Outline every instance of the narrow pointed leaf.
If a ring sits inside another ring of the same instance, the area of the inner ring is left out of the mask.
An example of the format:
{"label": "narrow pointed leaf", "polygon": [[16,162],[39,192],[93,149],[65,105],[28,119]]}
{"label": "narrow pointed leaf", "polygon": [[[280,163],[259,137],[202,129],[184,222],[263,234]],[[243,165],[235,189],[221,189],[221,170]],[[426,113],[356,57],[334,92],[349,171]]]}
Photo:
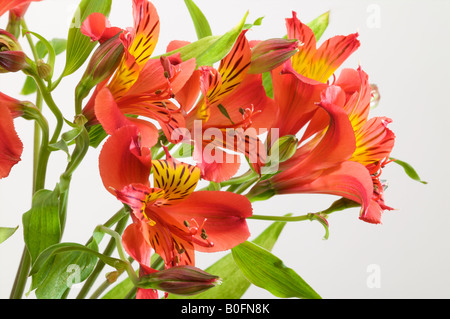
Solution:
{"label": "narrow pointed leaf", "polygon": [[316,38],[316,41],[320,41],[319,40],[327,28],[329,23],[329,11],[328,11],[306,24],[312,29],[312,30]]}
{"label": "narrow pointed leaf", "polygon": [[[231,253],[229,253],[205,270],[206,272],[215,274],[222,279],[222,284],[208,290],[208,291],[189,297],[189,299],[237,299],[241,298],[250,286],[251,284],[240,270],[236,264]],[[285,225],[285,222],[275,222],[269,226],[266,230],[257,237],[253,242],[268,250],[272,250],[272,249]],[[169,295],[169,299],[188,298],[185,296]]]}
{"label": "narrow pointed leaf", "polygon": [[[242,20],[232,29],[223,35],[221,36],[208,36],[180,48],[164,54],[165,56],[169,56],[179,52],[182,60],[185,61],[192,58],[196,59],[197,66],[203,66],[212,65],[225,57],[230,51],[239,35],[243,30],[248,13],[248,11]],[[160,58],[158,56],[153,58]]]}
{"label": "narrow pointed leaf", "polygon": [[28,95],[36,92],[37,91],[37,87],[36,83],[32,77],[31,76],[27,76],[22,89],[21,94],[24,95]]}
{"label": "narrow pointed leaf", "polygon": [[409,164],[405,162],[394,158],[389,158],[392,160],[397,164],[401,166],[404,170],[407,175],[414,180],[415,180],[423,184],[427,184],[427,182],[422,180],[421,179],[415,169]]}
{"label": "narrow pointed leaf", "polygon": [[192,19],[197,35],[198,39],[213,35],[209,24],[206,18],[202,12],[192,0],[186,0],[184,1],[188,9]]}
{"label": "narrow pointed leaf", "polygon": [[233,259],[248,280],[257,286],[267,290],[277,297],[284,298],[290,298],[294,297],[308,299],[320,299],[320,297],[295,271],[290,268],[286,267],[280,259],[259,245],[246,241],[232,249]]}
{"label": "narrow pointed leaf", "polygon": [[14,228],[4,227],[0,227],[0,244],[6,240],[13,235],[18,228],[18,226]]}
{"label": "narrow pointed leaf", "polygon": [[95,12],[98,12],[108,16],[111,9],[111,4],[112,0],[82,0],[73,18],[67,39],[66,62],[63,73],[63,77],[69,75],[76,71],[87,59],[97,43],[95,42],[91,42],[90,38],[82,34],[80,29],[83,21],[91,14]]}

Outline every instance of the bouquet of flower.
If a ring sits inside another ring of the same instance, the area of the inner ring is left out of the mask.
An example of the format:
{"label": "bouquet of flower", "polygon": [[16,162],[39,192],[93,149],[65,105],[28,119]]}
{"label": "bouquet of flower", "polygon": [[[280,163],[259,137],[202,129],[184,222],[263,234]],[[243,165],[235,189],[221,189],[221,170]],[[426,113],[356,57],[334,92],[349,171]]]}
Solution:
{"label": "bouquet of flower", "polygon": [[[285,21],[286,33],[277,38],[250,40],[248,30],[261,27],[262,17],[248,24],[248,13],[224,34],[214,35],[205,16],[192,0],[184,0],[199,39],[193,43],[178,39],[171,41],[165,52],[154,54],[161,26],[156,7],[148,0],[131,0],[134,26],[116,26],[108,20],[112,0],[81,0],[65,39],[47,39],[26,26],[25,15],[33,0],[0,0],[0,15],[9,14],[8,26],[0,30],[0,73],[20,72],[24,74],[23,92],[35,93],[36,101],[30,102],[0,93],[0,178],[7,178],[12,169],[18,169],[24,145],[14,127],[14,118],[21,117],[35,122],[32,206],[23,215],[24,251],[10,298],[22,298],[28,280],[37,298],[67,298],[74,283],[83,285],[76,298],[212,298],[239,299],[252,283],[281,298],[321,298],[293,269],[287,267],[271,251],[286,222],[307,220],[322,223],[328,238],[328,214],[353,207],[360,207],[359,218],[365,222],[379,224],[384,211],[393,209],[384,202],[385,180],[381,177],[383,168],[391,162],[401,165],[413,179],[419,178],[409,164],[391,157],[396,135],[388,128],[391,118],[370,116],[370,110],[377,106],[380,97],[376,85],[372,84],[363,66],[338,70],[343,63],[360,45],[357,33],[332,37],[317,44],[328,25],[328,12],[305,24],[294,11]],[[84,243],[62,242],[69,203],[68,199],[72,178],[89,151],[99,148],[98,169],[105,190],[122,207],[100,226],[92,225],[93,235]],[[337,196],[331,206],[305,215],[253,215],[252,203],[283,194],[325,194]],[[73,108],[68,112],[57,105],[52,95],[62,80],[81,68],[84,72],[73,89]],[[50,188],[45,188],[50,156],[62,151],[67,161],[57,184]],[[196,268],[195,251],[211,253],[230,250],[207,269]],[[249,222],[256,220],[274,221],[250,242]],[[0,227],[0,242],[12,236],[17,228]],[[55,60],[65,55],[64,69],[58,77],[54,74]],[[52,128],[43,111],[46,107],[54,117],[55,124]],[[98,247],[109,236],[109,243],[102,252]],[[25,43],[30,47],[31,56],[21,49]],[[99,275],[105,267],[110,270],[102,280]]]}

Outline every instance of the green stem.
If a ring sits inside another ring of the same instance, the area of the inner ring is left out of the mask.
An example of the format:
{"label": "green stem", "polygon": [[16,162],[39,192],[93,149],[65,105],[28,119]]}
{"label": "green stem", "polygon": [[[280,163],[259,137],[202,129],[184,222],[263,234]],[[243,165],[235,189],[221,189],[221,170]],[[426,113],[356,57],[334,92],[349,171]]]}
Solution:
{"label": "green stem", "polygon": [[297,216],[280,216],[258,215],[252,215],[251,217],[247,217],[247,219],[277,221],[294,222],[299,221],[312,220],[316,219],[316,216],[321,215],[328,215],[334,212],[345,210],[345,209],[360,206],[359,204],[350,200],[345,198],[342,198],[332,203],[330,207],[324,210],[317,213],[309,213],[305,215]]}
{"label": "green stem", "polygon": [[254,177],[240,185],[238,189],[234,193],[241,194],[255,183],[259,178],[260,177]]}
{"label": "green stem", "polygon": [[277,221],[292,222],[297,221],[312,220],[310,214],[306,214],[308,215],[294,216],[279,216],[259,215],[252,215],[251,217],[247,217],[247,219],[265,220],[272,221]]}
{"label": "green stem", "polygon": [[[36,48],[34,44],[31,36],[30,33],[27,32],[25,35],[27,39],[29,45],[32,52],[33,57],[36,63],[39,59],[39,57]],[[26,30],[29,30],[24,19],[25,18],[22,18],[21,23],[22,28]]]}
{"label": "green stem", "polygon": [[[92,287],[95,282],[106,264],[103,261],[99,260],[95,268],[89,277],[84,284],[82,288],[76,298],[77,299],[84,299],[89,291]],[[127,224],[128,218],[123,217],[128,217],[128,213],[126,216],[122,216],[122,219],[119,220],[115,229],[118,234],[122,234]],[[116,247],[116,243],[114,239],[111,239],[104,251],[102,255],[110,256]]]}
{"label": "green stem", "polygon": [[[40,127],[40,132],[42,132],[42,141],[39,146],[39,155],[34,157],[37,158],[33,174],[33,195],[39,190],[44,188],[48,159],[48,137],[49,139],[48,130],[48,126],[45,120],[39,111],[35,113],[33,108],[25,108],[25,112],[29,112],[31,113],[26,115],[36,120],[36,124]],[[28,273],[31,265],[31,259],[27,247],[24,247],[20,263],[10,296],[11,299],[20,299],[23,294],[28,277]],[[35,148],[35,153],[38,151]]]}
{"label": "green stem", "polygon": [[44,100],[51,111],[54,115],[57,121],[54,133],[50,141],[51,144],[56,143],[60,135],[64,122],[64,118],[60,110],[54,101],[52,96],[48,90],[43,80],[35,73],[29,74],[33,77],[41,93]]}
{"label": "green stem", "polygon": [[121,260],[124,262],[125,268],[126,271],[130,279],[133,283],[134,285],[138,285],[139,279],[131,264],[126,257],[126,256],[121,240],[121,235],[114,231],[104,226],[100,226],[99,225],[98,230],[103,232],[111,236],[115,240],[117,248],[117,251]]}
{"label": "green stem", "polygon": [[[34,143],[33,164],[33,185],[35,185],[36,181],[36,175],[38,164],[39,155],[39,151],[41,143],[41,128],[39,124],[40,123],[35,123],[34,128]],[[42,104],[43,100],[42,96],[38,90],[36,97],[36,101],[35,105],[38,110],[41,111],[42,109]],[[47,144],[48,142],[48,137],[47,139]]]}

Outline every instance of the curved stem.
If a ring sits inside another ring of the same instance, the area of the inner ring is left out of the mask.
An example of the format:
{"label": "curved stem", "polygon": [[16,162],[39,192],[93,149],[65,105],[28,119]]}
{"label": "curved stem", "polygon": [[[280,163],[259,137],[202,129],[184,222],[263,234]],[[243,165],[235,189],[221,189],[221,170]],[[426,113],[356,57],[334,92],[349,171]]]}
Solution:
{"label": "curved stem", "polygon": [[[92,287],[98,277],[106,264],[103,261],[99,260],[95,268],[89,277],[84,284],[82,288],[76,298],[81,299],[85,298],[87,294]],[[127,224],[128,218],[123,218],[128,216],[128,214],[122,217],[117,224],[115,230],[118,234],[122,234]],[[110,256],[116,247],[116,241],[113,239],[111,239],[104,251],[103,254],[107,256]]]}
{"label": "curved stem", "polygon": [[54,101],[52,96],[45,85],[44,81],[36,74],[31,74],[35,81],[41,93],[44,100],[51,111],[54,115],[57,121],[54,133],[50,141],[51,144],[55,143],[59,137],[64,123],[64,118],[60,110]]}

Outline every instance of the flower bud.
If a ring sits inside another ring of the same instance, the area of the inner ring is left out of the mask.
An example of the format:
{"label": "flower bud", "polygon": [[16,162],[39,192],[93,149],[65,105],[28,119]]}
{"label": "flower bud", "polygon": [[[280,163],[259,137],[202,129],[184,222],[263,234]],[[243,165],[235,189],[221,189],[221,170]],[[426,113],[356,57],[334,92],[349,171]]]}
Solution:
{"label": "flower bud", "polygon": [[149,289],[156,289],[175,294],[182,295],[192,295],[200,293],[221,283],[221,281],[219,277],[210,274],[198,268],[191,266],[178,266],[157,272],[155,272],[141,278],[138,285],[140,288]]}
{"label": "flower bud", "polygon": [[267,72],[272,70],[283,63],[292,56],[298,51],[299,41],[297,40],[291,40],[279,38],[275,38],[262,41],[255,45],[252,49],[252,53],[251,64],[249,72],[254,74]]}
{"label": "flower bud", "polygon": [[291,135],[285,135],[276,140],[270,147],[268,151],[268,159],[266,162],[271,166],[276,165],[289,159],[294,155],[297,149],[298,144],[298,140],[295,136]]}
{"label": "flower bud", "polygon": [[43,61],[44,60],[39,59],[36,66],[37,68],[37,72],[40,78],[45,79],[43,80],[48,80],[51,78],[52,72],[52,67],[48,64]]}
{"label": "flower bud", "polygon": [[16,72],[21,70],[27,66],[26,56],[16,39],[12,34],[4,30],[0,30],[0,73],[12,72]]}
{"label": "flower bud", "polygon": [[119,38],[118,34],[103,43],[96,49],[87,67],[85,72],[76,89],[76,95],[77,99],[82,99],[87,96],[92,88],[112,75],[118,66],[122,58],[124,51],[123,45]]}

